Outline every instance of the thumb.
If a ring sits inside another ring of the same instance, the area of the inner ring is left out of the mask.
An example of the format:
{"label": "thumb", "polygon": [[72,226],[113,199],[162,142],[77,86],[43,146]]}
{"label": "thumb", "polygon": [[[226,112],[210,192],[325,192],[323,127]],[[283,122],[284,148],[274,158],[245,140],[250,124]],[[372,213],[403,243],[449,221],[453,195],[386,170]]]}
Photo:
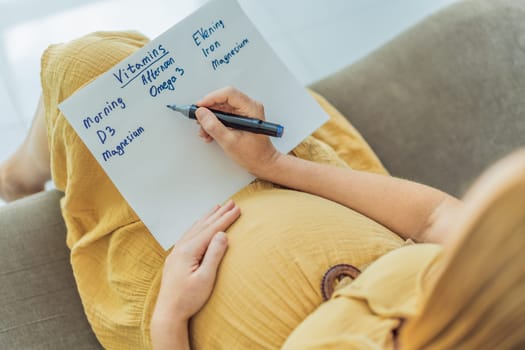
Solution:
{"label": "thumb", "polygon": [[219,121],[213,112],[208,109],[203,107],[199,107],[195,113],[196,117],[204,131],[214,139],[222,146],[224,143],[228,142],[232,135],[230,130]]}
{"label": "thumb", "polygon": [[225,253],[228,246],[228,240],[226,234],[223,232],[218,232],[212,239],[208,247],[204,257],[201,263],[200,270],[211,275],[215,275],[219,265]]}

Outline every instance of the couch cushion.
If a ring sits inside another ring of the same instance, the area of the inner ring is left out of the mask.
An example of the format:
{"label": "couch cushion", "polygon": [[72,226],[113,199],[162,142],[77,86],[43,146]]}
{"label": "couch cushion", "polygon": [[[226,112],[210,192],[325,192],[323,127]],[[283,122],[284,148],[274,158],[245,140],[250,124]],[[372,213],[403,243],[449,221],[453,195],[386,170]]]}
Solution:
{"label": "couch cushion", "polygon": [[62,193],[57,191],[47,191],[12,203],[0,208],[0,349],[53,349],[57,350],[82,349],[101,349],[86,320],[74,281],[69,260],[69,251],[65,244],[66,230],[60,212],[59,203]]}
{"label": "couch cushion", "polygon": [[431,185],[457,195],[489,164],[521,145],[525,144],[525,55],[525,1],[505,0],[479,0],[475,1],[462,1],[430,17],[361,61],[313,85],[313,89],[321,93],[340,110],[363,135],[392,175],[411,179]]}

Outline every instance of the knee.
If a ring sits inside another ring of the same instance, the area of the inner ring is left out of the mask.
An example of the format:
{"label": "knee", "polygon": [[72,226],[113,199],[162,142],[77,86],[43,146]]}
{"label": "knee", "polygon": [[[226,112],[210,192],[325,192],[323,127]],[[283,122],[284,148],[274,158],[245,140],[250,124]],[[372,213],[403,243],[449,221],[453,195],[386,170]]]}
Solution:
{"label": "knee", "polygon": [[56,89],[56,82],[60,82],[59,90],[61,99],[69,96],[85,84],[104,73],[143,46],[150,40],[137,32],[95,32],[64,44],[52,45],[44,52],[41,59],[42,82],[43,90]]}

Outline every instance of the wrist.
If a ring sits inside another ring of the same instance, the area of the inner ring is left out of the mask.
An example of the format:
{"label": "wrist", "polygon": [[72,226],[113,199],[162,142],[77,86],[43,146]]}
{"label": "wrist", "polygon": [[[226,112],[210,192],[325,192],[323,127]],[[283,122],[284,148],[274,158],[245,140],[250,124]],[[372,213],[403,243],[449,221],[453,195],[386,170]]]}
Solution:
{"label": "wrist", "polygon": [[150,330],[152,337],[159,336],[166,334],[183,334],[187,333],[189,324],[189,319],[182,318],[178,317],[170,317],[169,315],[165,315],[153,314],[150,324]]}
{"label": "wrist", "polygon": [[276,150],[273,154],[269,156],[267,161],[263,163],[261,167],[253,174],[261,179],[266,180],[272,182],[278,182],[278,176],[280,172],[279,168],[280,169],[288,156]]}
{"label": "wrist", "polygon": [[155,326],[163,328],[178,326],[183,326],[188,324],[190,317],[185,316],[180,313],[167,311],[175,309],[165,305],[161,305],[157,300],[157,304],[154,310],[151,321],[152,327]]}
{"label": "wrist", "polygon": [[151,322],[150,329],[150,334],[152,345],[155,350],[182,349],[190,349],[189,344],[188,321],[174,320],[154,317]]}

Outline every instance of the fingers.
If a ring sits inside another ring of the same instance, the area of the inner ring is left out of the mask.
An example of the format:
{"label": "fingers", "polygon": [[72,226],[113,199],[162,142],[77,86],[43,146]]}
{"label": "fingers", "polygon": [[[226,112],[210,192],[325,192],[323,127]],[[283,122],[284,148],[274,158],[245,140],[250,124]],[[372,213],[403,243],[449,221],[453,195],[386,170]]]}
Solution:
{"label": "fingers", "polygon": [[236,89],[230,86],[213,91],[195,103],[200,106],[219,109],[229,113],[235,113],[260,119],[264,119],[264,109],[263,105]]}
{"label": "fingers", "polygon": [[207,95],[197,102],[197,105],[202,106],[207,106],[224,104],[228,104],[235,108],[236,106],[251,102],[250,98],[238,90],[230,86],[227,86],[213,91]]}
{"label": "fingers", "polygon": [[233,203],[233,201],[231,201],[215,213],[204,223],[202,228],[203,232],[202,236],[204,241],[209,241],[213,235],[220,231],[224,231],[228,229],[239,217],[241,213],[240,208]]}
{"label": "fingers", "polygon": [[223,232],[219,232],[214,235],[202,260],[199,270],[199,272],[207,274],[215,279],[218,267],[223,258],[228,246],[228,242],[226,234]]}
{"label": "fingers", "polygon": [[229,210],[212,222],[209,223],[209,226],[214,233],[221,231],[227,230],[240,216],[241,212],[239,207],[234,204],[230,210]]}
{"label": "fingers", "polygon": [[220,209],[221,209],[221,206],[219,205],[215,205],[203,218],[203,220],[206,220],[210,217]]}
{"label": "fingers", "polygon": [[210,135],[206,133],[202,127],[200,127],[199,132],[199,137],[203,138],[206,143],[209,143],[213,141],[213,139]]}
{"label": "fingers", "polygon": [[200,226],[197,228],[198,232],[195,237],[196,245],[200,247],[204,247],[208,245],[212,237],[218,232],[227,230],[240,216],[240,208],[231,200],[211,215],[205,220],[201,222]]}
{"label": "fingers", "polygon": [[200,219],[193,223],[193,224],[187,232],[182,236],[181,240],[185,239],[191,236],[192,236],[192,232],[194,232],[196,228],[197,228],[205,221],[214,213],[218,211],[221,207],[220,205],[215,205],[211,210]]}
{"label": "fingers", "polygon": [[[213,113],[206,108],[197,108],[196,117],[205,133],[217,141],[222,148],[226,147],[233,142],[235,137],[232,131],[222,124]],[[206,137],[205,135],[202,137]]]}
{"label": "fingers", "polygon": [[225,213],[230,210],[235,206],[234,202],[230,199],[229,201],[222,206],[220,205],[216,205],[207,213],[201,218],[195,222],[193,224],[187,232],[182,236],[181,241],[190,239],[198,234],[203,230],[211,224],[209,223],[216,221],[218,217],[222,216]]}
{"label": "fingers", "polygon": [[203,225],[208,226],[213,223],[226,214],[236,206],[234,202],[230,199],[222,206],[217,210],[212,213],[203,220]]}
{"label": "fingers", "polygon": [[231,199],[224,205],[218,208],[218,206],[194,224],[187,232],[182,239],[180,243],[187,242],[188,252],[192,252],[197,255],[204,252],[206,248],[209,244],[211,239],[217,232],[226,230],[238,219],[241,213],[239,208]]}

